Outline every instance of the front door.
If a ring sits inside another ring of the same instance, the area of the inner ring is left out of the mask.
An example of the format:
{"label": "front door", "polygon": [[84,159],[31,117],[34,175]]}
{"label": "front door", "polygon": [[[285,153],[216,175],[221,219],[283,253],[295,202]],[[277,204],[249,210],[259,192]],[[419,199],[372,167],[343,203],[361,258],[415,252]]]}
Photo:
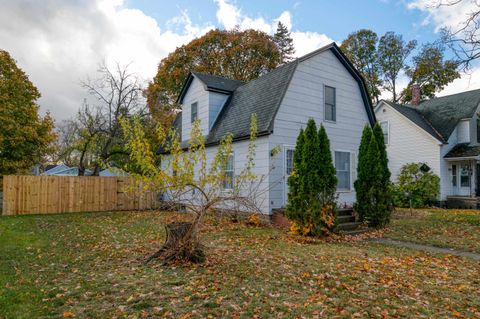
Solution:
{"label": "front door", "polygon": [[456,164],[452,164],[451,167],[451,179],[452,195],[459,195],[458,188],[458,169]]}
{"label": "front door", "polygon": [[288,183],[288,178],[290,175],[293,169],[293,163],[294,147],[292,146],[284,146],[284,199],[284,205],[285,207],[288,201],[288,194],[289,190]]}
{"label": "front door", "polygon": [[472,183],[471,185],[472,172],[471,168],[470,163],[466,162],[462,162],[459,166],[460,172],[459,170],[460,184],[458,195],[463,196],[470,196],[472,193]]}

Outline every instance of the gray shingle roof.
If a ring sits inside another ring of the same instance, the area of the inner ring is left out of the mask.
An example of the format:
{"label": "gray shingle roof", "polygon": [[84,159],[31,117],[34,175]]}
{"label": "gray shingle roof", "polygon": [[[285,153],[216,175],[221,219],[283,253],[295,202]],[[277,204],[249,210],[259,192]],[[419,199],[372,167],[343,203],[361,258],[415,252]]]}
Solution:
{"label": "gray shingle roof", "polygon": [[480,154],[480,146],[471,146],[467,144],[469,143],[460,143],[462,144],[458,144],[449,151],[444,157],[445,158],[453,158],[468,157],[472,157],[479,156]]}
{"label": "gray shingle roof", "polygon": [[[416,106],[408,105],[397,105],[396,109],[403,112],[408,118],[407,114],[411,115],[410,119],[418,125],[417,120],[419,115],[428,123],[435,132],[435,134],[441,137],[440,141],[444,142],[448,140],[460,120],[473,117],[480,103],[480,89],[478,89],[447,96],[435,98],[429,100],[423,101]],[[428,127],[419,125],[429,133],[435,136]],[[407,109],[413,109],[417,115]],[[393,102],[388,104],[393,106]]]}
{"label": "gray shingle roof", "polygon": [[218,142],[223,137],[229,132],[233,134],[234,139],[249,136],[250,130],[250,120],[253,113],[257,115],[258,134],[261,135],[271,132],[274,117],[286,91],[297,65],[296,61],[284,65],[236,89],[230,99],[220,113],[207,139],[207,144]]}
{"label": "gray shingle roof", "polygon": [[460,120],[473,117],[480,102],[480,89],[432,99],[422,102],[417,106],[418,110],[425,118],[429,120],[438,132],[447,140]]}
{"label": "gray shingle roof", "polygon": [[441,142],[446,144],[446,141],[441,134],[437,131],[435,129],[429,121],[423,117],[423,115],[414,108],[412,107],[396,104],[388,101],[384,101],[396,110],[403,115],[409,119],[418,126],[425,131]]}

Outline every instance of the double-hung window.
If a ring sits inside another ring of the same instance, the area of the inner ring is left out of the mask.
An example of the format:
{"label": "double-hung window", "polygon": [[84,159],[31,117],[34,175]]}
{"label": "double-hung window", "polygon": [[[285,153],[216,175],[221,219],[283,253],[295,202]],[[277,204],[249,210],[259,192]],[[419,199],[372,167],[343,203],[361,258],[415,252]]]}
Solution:
{"label": "double-hung window", "polygon": [[336,89],[332,87],[326,86],[324,86],[324,104],[325,120],[335,122],[336,120]]}
{"label": "double-hung window", "polygon": [[196,102],[191,104],[191,123],[193,123],[198,117],[198,102]]}
{"label": "double-hung window", "polygon": [[229,190],[233,189],[234,169],[234,155],[232,154],[230,155],[229,155],[227,160],[223,168],[223,178],[222,188],[225,190]]}
{"label": "double-hung window", "polygon": [[335,165],[337,181],[337,190],[342,191],[351,191],[351,153],[349,152],[335,151]]}
{"label": "double-hung window", "polygon": [[384,138],[384,142],[387,146],[389,143],[389,123],[386,121],[384,121],[380,123]]}

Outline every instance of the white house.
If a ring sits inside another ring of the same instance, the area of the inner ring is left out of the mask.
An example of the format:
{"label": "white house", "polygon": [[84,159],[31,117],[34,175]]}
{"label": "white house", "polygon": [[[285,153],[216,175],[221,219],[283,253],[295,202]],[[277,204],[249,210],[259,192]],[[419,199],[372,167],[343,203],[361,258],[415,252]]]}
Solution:
{"label": "white house", "polygon": [[475,197],[479,195],[480,189],[480,134],[477,116],[480,104],[480,90],[474,90],[453,95],[436,98],[421,102],[414,102],[409,105],[400,105],[385,101],[379,102],[375,109],[376,118],[382,126],[385,136],[389,160],[389,164],[393,181],[397,178],[401,167],[407,163],[418,162],[427,164],[441,179],[440,201],[462,197]]}
{"label": "white house", "polygon": [[[269,191],[263,194],[261,209],[265,213],[271,213],[272,209],[285,207],[287,200],[287,180],[292,168],[292,161],[295,144],[300,128],[305,127],[309,118],[313,118],[318,125],[323,124],[330,139],[332,153],[337,171],[339,204],[352,205],[355,200],[353,185],[356,175],[357,154],[364,125],[374,125],[375,116],[362,78],[338,47],[333,43],[280,67],[248,83],[244,83],[206,74],[191,72],[186,80],[178,100],[182,108],[173,125],[181,135],[182,143],[187,143],[191,129],[191,123],[198,118],[206,140],[208,161],[212,159],[220,139],[230,132],[234,137],[233,151],[227,170],[233,175],[238,174],[244,166],[249,140],[250,117],[252,113],[257,113],[258,135],[254,172],[257,176],[268,175],[267,184]],[[277,146],[281,147],[282,153],[272,158],[272,150]]]}

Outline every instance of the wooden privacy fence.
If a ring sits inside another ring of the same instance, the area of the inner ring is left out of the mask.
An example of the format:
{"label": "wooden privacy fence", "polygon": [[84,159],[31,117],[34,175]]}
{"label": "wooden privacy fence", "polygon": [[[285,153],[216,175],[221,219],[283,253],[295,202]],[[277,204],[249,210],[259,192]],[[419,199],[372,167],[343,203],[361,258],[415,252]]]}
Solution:
{"label": "wooden privacy fence", "polygon": [[157,194],[151,191],[146,191],[130,177],[64,176],[3,176],[3,215],[44,214],[78,212],[88,212],[122,210],[141,210],[158,208]]}

